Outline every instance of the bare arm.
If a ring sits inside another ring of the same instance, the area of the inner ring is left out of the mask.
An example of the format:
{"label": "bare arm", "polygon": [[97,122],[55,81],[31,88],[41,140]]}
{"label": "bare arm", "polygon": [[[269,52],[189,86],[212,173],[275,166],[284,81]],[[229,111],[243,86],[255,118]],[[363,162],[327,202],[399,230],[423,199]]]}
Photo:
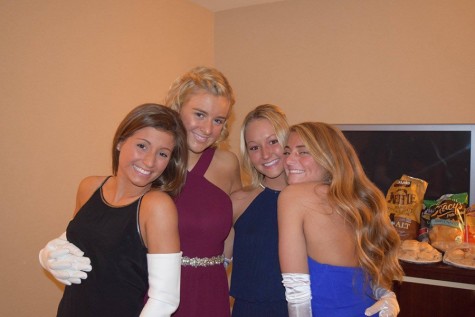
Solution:
{"label": "bare arm", "polygon": [[280,193],[278,200],[278,217],[279,239],[279,256],[285,293],[290,317],[312,317],[311,300],[310,277],[308,271],[306,243],[303,229],[304,213],[298,205],[299,203],[298,193],[295,193],[291,185],[289,186]]}
{"label": "bare arm", "polygon": [[140,213],[140,224],[141,232],[149,254],[164,253],[176,253],[180,251],[180,245],[178,229],[178,216],[175,204],[169,196],[162,192],[153,190],[145,195],[142,201]]}
{"label": "bare arm", "polygon": [[149,298],[140,315],[142,317],[169,317],[177,309],[180,299],[181,257],[179,236],[178,229],[178,217],[176,207],[171,198],[166,194],[162,192],[152,190],[144,196],[140,210],[140,225],[143,239],[148,249],[147,259],[149,288],[148,293]]}
{"label": "bare arm", "polygon": [[278,220],[279,242],[279,256],[282,273],[308,273],[306,243],[303,229],[304,213],[299,207],[298,193],[290,185],[280,193],[278,200]]}

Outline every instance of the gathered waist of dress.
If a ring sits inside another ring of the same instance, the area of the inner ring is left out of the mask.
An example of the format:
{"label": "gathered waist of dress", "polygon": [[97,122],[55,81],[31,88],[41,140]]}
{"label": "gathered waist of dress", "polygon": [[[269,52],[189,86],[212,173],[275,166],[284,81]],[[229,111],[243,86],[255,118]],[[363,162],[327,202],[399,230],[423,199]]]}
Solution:
{"label": "gathered waist of dress", "polygon": [[194,257],[192,258],[185,256],[182,257],[181,265],[184,266],[200,267],[204,267],[223,264],[225,259],[224,254],[210,257]]}

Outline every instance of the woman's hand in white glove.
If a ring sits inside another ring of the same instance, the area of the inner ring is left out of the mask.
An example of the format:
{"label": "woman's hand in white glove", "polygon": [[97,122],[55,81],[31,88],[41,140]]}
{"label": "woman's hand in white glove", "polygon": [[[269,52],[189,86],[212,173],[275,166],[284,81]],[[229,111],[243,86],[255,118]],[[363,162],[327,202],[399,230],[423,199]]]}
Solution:
{"label": "woman's hand in white glove", "polygon": [[54,278],[65,285],[80,284],[82,279],[87,279],[87,272],[91,271],[92,269],[89,258],[83,256],[84,252],[83,252],[73,244],[66,240],[66,233],[63,233],[61,236],[48,242],[46,246],[39,252],[39,261],[42,267],[51,273]]}
{"label": "woman's hand in white glove", "polygon": [[378,300],[377,302],[367,309],[366,308],[365,315],[368,316],[372,316],[379,312],[379,317],[396,317],[400,311],[399,305],[396,297],[395,293],[389,290],[379,287],[373,288],[373,293]]}

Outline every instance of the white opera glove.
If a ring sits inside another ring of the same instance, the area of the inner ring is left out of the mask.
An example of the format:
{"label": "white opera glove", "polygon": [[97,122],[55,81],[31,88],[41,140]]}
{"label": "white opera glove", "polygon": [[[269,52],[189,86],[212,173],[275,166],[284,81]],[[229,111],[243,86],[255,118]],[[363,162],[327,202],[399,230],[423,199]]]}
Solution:
{"label": "white opera glove", "polygon": [[51,273],[54,278],[65,285],[80,284],[82,279],[87,279],[87,272],[91,271],[92,269],[89,258],[83,256],[83,252],[73,244],[68,241],[66,237],[66,231],[61,236],[48,242],[46,246],[39,252],[39,261],[42,267]]}
{"label": "white opera glove", "polygon": [[169,317],[178,307],[180,300],[180,290],[181,264],[182,252],[177,253],[165,254],[147,254],[148,274],[149,286],[148,295],[149,297],[139,317]]}
{"label": "white opera glove", "polygon": [[312,317],[311,298],[312,300],[310,285],[310,275],[301,273],[282,273],[283,280],[283,284],[285,288],[285,293],[288,306],[289,317]]}
{"label": "white opera glove", "polygon": [[396,317],[400,311],[399,305],[396,296],[394,292],[378,286],[373,286],[373,296],[379,300],[365,311],[365,316],[371,316],[379,312],[379,317]]}

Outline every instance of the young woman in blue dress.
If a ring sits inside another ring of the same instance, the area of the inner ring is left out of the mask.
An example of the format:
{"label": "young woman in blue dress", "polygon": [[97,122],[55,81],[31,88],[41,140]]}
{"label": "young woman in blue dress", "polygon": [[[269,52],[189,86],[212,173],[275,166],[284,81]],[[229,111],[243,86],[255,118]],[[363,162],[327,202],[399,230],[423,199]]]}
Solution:
{"label": "young woman in blue dress", "polygon": [[231,279],[230,294],[234,299],[232,317],[256,317],[263,316],[284,317],[288,316],[285,295],[285,290],[281,282],[281,276],[278,253],[277,210],[277,199],[280,192],[287,185],[283,162],[283,145],[288,129],[285,113],[275,105],[265,104],[257,107],[245,116],[241,131],[241,154],[243,170],[250,176],[250,185],[232,194],[234,226],[233,262]]}
{"label": "young woman in blue dress", "polygon": [[[277,106],[269,104],[265,104],[257,107],[248,113],[243,122],[240,133],[241,143],[240,151],[243,171],[250,177],[250,185],[232,194],[234,226],[233,264],[232,269],[230,294],[234,299],[232,317],[288,316],[288,310],[279,262],[278,250],[277,202],[279,194],[287,185],[287,181],[284,169],[284,162],[285,158],[283,145],[289,128],[284,112]],[[375,313],[386,304],[384,298],[381,302],[370,308]],[[396,307],[397,303],[393,297]]]}
{"label": "young woman in blue dress", "polygon": [[[384,195],[366,176],[352,146],[338,129],[325,123],[307,122],[292,126],[284,149],[286,174],[289,185],[281,192],[278,202],[279,245],[280,264],[289,307],[290,316],[312,316],[340,317],[363,316],[366,308],[373,305],[365,314],[369,316],[380,310],[379,316],[396,316],[399,311],[394,293],[388,291],[392,286],[393,280],[401,280],[403,273],[397,258],[397,251],[400,241],[396,231],[390,222]],[[379,302],[375,304],[376,298],[380,298]]]}

